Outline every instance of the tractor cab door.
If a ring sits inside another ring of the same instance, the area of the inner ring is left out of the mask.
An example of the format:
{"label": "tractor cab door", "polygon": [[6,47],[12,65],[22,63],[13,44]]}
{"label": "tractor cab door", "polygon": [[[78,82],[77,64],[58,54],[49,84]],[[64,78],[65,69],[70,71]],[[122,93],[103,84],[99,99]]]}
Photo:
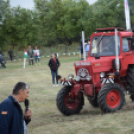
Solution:
{"label": "tractor cab door", "polygon": [[132,43],[131,40],[126,37],[123,37],[122,40],[122,50],[123,54],[122,52],[123,59],[122,57],[122,63],[121,61],[122,65],[121,66],[122,70],[126,70],[129,64],[131,64],[134,58],[134,52],[132,51],[131,44]]}

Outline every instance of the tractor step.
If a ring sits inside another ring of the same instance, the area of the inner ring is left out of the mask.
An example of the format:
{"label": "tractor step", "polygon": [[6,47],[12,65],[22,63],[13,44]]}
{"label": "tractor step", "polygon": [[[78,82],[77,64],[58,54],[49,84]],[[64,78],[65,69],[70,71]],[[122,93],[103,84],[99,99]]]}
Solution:
{"label": "tractor step", "polygon": [[121,76],[121,80],[124,84],[125,83],[127,82],[126,78],[122,77]]}

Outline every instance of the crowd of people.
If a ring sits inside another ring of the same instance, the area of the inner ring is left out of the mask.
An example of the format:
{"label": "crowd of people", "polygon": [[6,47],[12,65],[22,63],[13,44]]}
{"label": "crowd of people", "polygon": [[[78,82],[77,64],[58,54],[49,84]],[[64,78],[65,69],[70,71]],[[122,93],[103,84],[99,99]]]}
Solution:
{"label": "crowd of people", "polygon": [[[52,79],[52,83],[54,88],[55,86],[58,87],[58,81],[57,77],[58,73],[58,69],[60,65],[60,63],[57,57],[57,54],[55,53],[51,55],[51,59],[49,60],[48,65],[51,71]],[[27,56],[29,64],[30,65],[34,65],[34,61],[37,66],[37,64],[40,65],[40,52],[37,46],[35,46],[35,50],[34,48],[33,50],[31,46],[28,46],[27,52]],[[4,60],[5,61],[2,55],[2,53],[0,53],[0,59],[1,67],[5,67],[6,68],[5,64]],[[13,55],[14,55],[12,50],[10,49],[8,52],[8,54],[10,58],[11,62],[13,59]],[[55,81],[56,78],[56,83]]]}
{"label": "crowd of people", "polygon": [[[52,79],[53,88],[54,87],[58,87],[58,78],[57,80],[58,73],[58,69],[60,65],[60,63],[56,54],[55,53],[51,55],[51,59],[49,60],[48,65],[51,71]],[[33,48],[32,50],[32,48],[29,44],[27,51],[26,49],[27,53],[27,56],[29,65],[34,65],[35,62],[35,65],[40,65],[40,51],[36,45],[34,50]],[[90,44],[90,40],[86,39],[85,42],[84,49],[85,47],[86,57],[88,57],[89,50]],[[10,49],[8,52],[8,54],[10,58],[11,62],[13,59],[14,54],[12,50]],[[81,57],[81,61],[83,58],[83,49],[82,42],[81,42],[80,46],[79,50],[80,48]],[[4,62],[0,63],[2,64],[2,67],[6,67],[4,63],[3,65]],[[0,54],[0,59],[2,59],[1,56]]]}

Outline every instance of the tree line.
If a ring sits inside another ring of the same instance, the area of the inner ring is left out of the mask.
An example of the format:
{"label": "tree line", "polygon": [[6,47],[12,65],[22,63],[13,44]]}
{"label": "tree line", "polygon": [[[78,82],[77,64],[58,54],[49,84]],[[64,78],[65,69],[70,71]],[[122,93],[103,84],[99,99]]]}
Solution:
{"label": "tree line", "polygon": [[[26,9],[19,6],[17,7],[10,7],[10,0],[0,0],[0,49],[8,49],[9,43],[13,48],[17,45],[19,50],[23,49],[29,45],[54,46],[55,44],[58,48],[58,44],[62,43],[65,44],[65,47],[73,42],[79,42],[81,39],[81,32],[84,28],[86,38],[89,38],[92,33],[95,32],[96,28],[111,27],[117,26],[124,28],[126,27],[124,9],[124,0],[99,0],[91,5],[85,0],[34,0],[35,5],[35,9]],[[131,25],[134,25],[134,0],[129,0],[131,19]]]}

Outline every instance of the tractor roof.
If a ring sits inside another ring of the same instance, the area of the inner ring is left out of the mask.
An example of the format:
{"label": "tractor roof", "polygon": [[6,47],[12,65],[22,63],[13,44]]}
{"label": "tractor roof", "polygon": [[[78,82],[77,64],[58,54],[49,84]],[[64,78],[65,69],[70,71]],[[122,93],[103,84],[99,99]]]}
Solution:
{"label": "tractor roof", "polygon": [[118,31],[127,31],[123,29],[118,27],[108,27],[110,28],[97,28],[96,31],[99,32],[110,32],[110,31],[114,32],[115,28],[117,28]]}

